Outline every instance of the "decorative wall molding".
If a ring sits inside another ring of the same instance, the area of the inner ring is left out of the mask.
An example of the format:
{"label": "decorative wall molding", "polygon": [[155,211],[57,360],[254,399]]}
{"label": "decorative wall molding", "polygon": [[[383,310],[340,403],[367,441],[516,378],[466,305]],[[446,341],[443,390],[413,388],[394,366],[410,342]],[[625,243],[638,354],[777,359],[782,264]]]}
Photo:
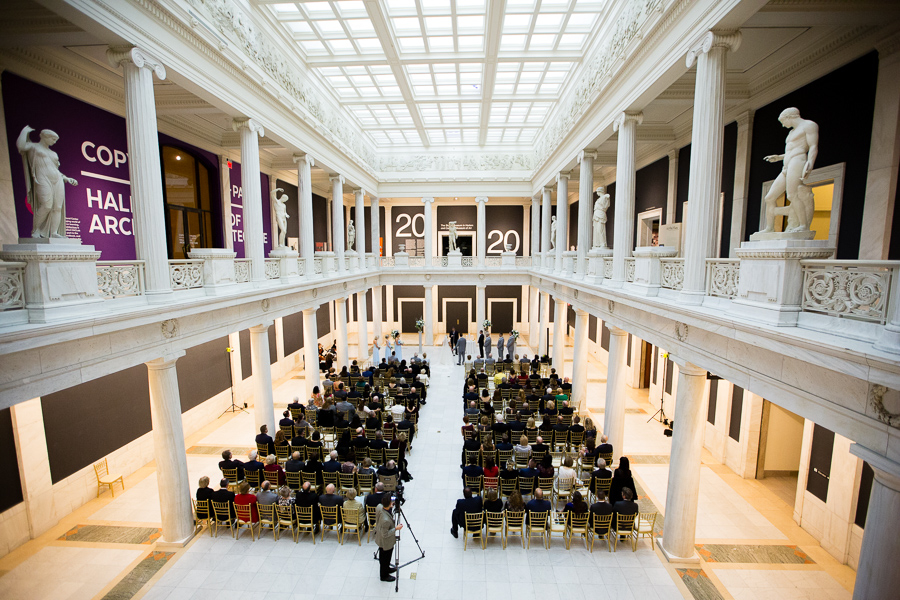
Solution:
{"label": "decorative wall molding", "polygon": [[178,335],[179,328],[178,319],[169,319],[161,322],[160,327],[162,335],[167,339],[172,339]]}
{"label": "decorative wall molding", "polygon": [[[881,421],[892,427],[900,429],[900,413],[895,413],[888,410],[885,406],[884,402],[885,398],[891,390],[884,386],[876,384],[871,384],[869,390],[869,403],[875,412],[876,417]],[[897,392],[893,392],[894,399],[897,397]]]}
{"label": "decorative wall molding", "polygon": [[377,170],[385,173],[394,172],[419,172],[428,170],[437,171],[524,171],[529,178],[534,168],[534,156],[526,153],[511,153],[505,154],[489,153],[458,153],[447,155],[415,154],[407,155],[382,155],[377,162]]}

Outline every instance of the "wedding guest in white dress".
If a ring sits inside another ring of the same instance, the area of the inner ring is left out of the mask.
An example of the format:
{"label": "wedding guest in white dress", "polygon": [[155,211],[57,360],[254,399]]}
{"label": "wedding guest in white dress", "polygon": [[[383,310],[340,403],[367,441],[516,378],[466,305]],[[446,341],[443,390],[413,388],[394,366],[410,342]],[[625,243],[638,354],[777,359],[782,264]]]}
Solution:
{"label": "wedding guest in white dress", "polygon": [[379,342],[377,335],[373,340],[373,364],[376,365],[380,364],[380,353],[381,347],[379,344]]}

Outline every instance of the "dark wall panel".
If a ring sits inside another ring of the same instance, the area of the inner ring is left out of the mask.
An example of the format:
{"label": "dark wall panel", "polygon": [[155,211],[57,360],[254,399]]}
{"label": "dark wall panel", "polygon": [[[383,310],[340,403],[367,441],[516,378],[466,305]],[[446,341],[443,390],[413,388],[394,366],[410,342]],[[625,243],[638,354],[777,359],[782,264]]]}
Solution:
{"label": "dark wall panel", "polygon": [[393,288],[393,307],[395,315],[399,315],[399,305],[398,300],[404,298],[424,298],[425,294],[425,290],[423,286],[407,286],[395,285]]}
{"label": "dark wall panel", "polygon": [[900,186],[897,186],[894,202],[895,209],[893,212],[893,218],[890,242],[888,260],[896,260],[900,259],[900,210],[896,209],[897,204],[900,203]]}
{"label": "dark wall panel", "polygon": [[667,156],[635,172],[635,215],[634,228],[636,245],[638,240],[637,235],[640,230],[637,221],[637,215],[642,212],[658,208],[662,208],[662,216],[661,223],[666,223],[666,209],[668,182],[668,158]]}
{"label": "dark wall panel", "polygon": [[283,318],[284,351],[286,356],[298,351],[303,347],[303,316],[302,311],[294,314],[288,315]]}
{"label": "dark wall panel", "polygon": [[598,322],[597,318],[593,315],[589,315],[589,329],[588,336],[590,340],[596,343],[597,341],[597,328]]}
{"label": "dark wall panel", "polygon": [[815,423],[810,451],[809,465],[806,489],[822,501],[827,503],[828,490],[833,453],[834,439],[835,433]]}
{"label": "dark wall panel", "polygon": [[0,488],[0,513],[23,501],[22,491],[11,418],[11,411],[8,407],[0,411],[0,455],[2,459],[1,465],[4,473],[4,483]]}
{"label": "dark wall panel", "polygon": [[568,244],[567,249],[571,249],[572,246],[577,246],[578,224],[578,208],[579,202],[575,201],[574,203],[569,205],[568,224]]}
{"label": "dark wall panel", "polygon": [[229,345],[228,337],[224,337],[187,349],[186,354],[177,361],[176,368],[179,375],[178,380],[182,412],[185,412],[227,389],[231,386],[230,359],[226,349]]}
{"label": "dark wall panel", "polygon": [[327,215],[328,203],[324,197],[312,193],[312,198],[314,222],[313,226],[314,236],[314,240],[316,244],[316,250],[320,249],[319,244],[324,244],[328,238],[328,219]]}
{"label": "dark wall panel", "polygon": [[[150,431],[151,425],[147,367],[142,364],[42,397],[41,399],[52,480],[54,484]],[[117,468],[113,463],[109,468],[114,472]]]}
{"label": "dark wall panel", "polygon": [[241,360],[242,374],[242,379],[246,379],[252,375],[252,362],[249,330],[243,330],[239,332]]}
{"label": "dark wall panel", "polygon": [[268,328],[268,340],[270,359],[270,364],[274,364],[277,360],[277,350],[276,333],[276,329],[274,323]]}
{"label": "dark wall panel", "polygon": [[602,323],[601,338],[601,347],[608,352],[610,343],[610,332],[604,320]]}
{"label": "dark wall panel", "polygon": [[737,123],[733,122],[725,126],[723,144],[723,161],[721,189],[724,194],[724,198],[722,214],[722,227],[720,249],[720,258],[727,258],[729,254],[730,234],[733,208],[735,165],[737,145]]}
{"label": "dark wall panel", "polygon": [[330,303],[325,303],[318,307],[316,316],[317,320],[317,337],[320,338],[327,335],[331,330]]}
{"label": "dark wall panel", "polygon": [[712,379],[710,382],[707,419],[708,422],[715,425],[715,421],[717,404],[718,379]]}
{"label": "dark wall panel", "polygon": [[[470,320],[474,322],[476,308],[475,304],[476,288],[473,284],[469,286],[438,286],[438,321],[444,321],[443,306],[443,298],[471,299],[471,311]],[[477,322],[475,326],[481,326]]]}
{"label": "dark wall panel", "polygon": [[404,310],[400,316],[400,331],[404,333],[416,333],[415,322],[424,315],[424,299],[423,301],[411,302],[403,302]]}
{"label": "dark wall panel", "polygon": [[[787,132],[776,119],[784,108],[797,107],[803,118],[815,121],[820,127],[820,146],[815,166],[820,167],[845,162],[846,166],[837,255],[837,259],[856,259],[858,255],[864,204],[860,199],[865,197],[878,65],[878,53],[874,51],[757,110],[754,116],[745,240],[758,229],[763,183],[776,177],[782,169],[782,163],[766,163],[763,156],[783,153]],[[852,90],[852,93],[835,94],[833,90]]]}
{"label": "dark wall panel", "polygon": [[729,424],[729,436],[736,441],[740,441],[740,432],[741,426],[744,391],[742,387],[735,385],[733,391]]}
{"label": "dark wall panel", "polygon": [[567,312],[567,323],[570,328],[575,329],[576,315],[574,308],[569,304]]}
{"label": "dark wall panel", "polygon": [[679,150],[678,159],[678,170],[676,190],[676,215],[675,222],[680,223],[684,222],[683,206],[688,200],[691,150],[691,145],[689,144]]}
{"label": "dark wall panel", "polygon": [[489,299],[507,299],[509,298],[517,300],[517,311],[515,317],[515,321],[522,322],[522,287],[513,285],[511,286],[489,286],[485,286],[485,301],[487,305]]}
{"label": "dark wall panel", "polygon": [[616,184],[614,182],[606,186],[606,193],[610,195],[609,201],[610,203],[607,213],[607,221],[606,225],[607,237],[607,243],[609,248],[613,248],[614,242],[615,201],[616,197]]}

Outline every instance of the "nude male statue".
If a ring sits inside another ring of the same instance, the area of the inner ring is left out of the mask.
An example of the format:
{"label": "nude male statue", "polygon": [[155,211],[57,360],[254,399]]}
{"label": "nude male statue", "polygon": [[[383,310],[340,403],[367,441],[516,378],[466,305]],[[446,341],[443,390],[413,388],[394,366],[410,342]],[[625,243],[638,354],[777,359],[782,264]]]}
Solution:
{"label": "nude male statue", "polygon": [[354,223],[352,219],[350,219],[348,225],[348,249],[353,250],[355,244],[356,236],[356,229]]}
{"label": "nude male statue", "polygon": [[457,251],[457,236],[458,238],[457,230],[456,221],[450,221],[448,224],[449,251],[452,252]]}
{"label": "nude male statue", "polygon": [[551,249],[555,249],[556,244],[557,232],[557,219],[555,215],[551,216],[550,235],[550,241]]}
{"label": "nude male statue", "polygon": [[606,230],[607,216],[607,211],[610,205],[610,195],[606,193],[604,186],[600,186],[595,190],[599,197],[595,202],[593,213],[593,243],[591,247],[596,248],[604,249],[608,247]]}
{"label": "nude male statue", "polygon": [[283,192],[283,188],[275,188],[270,195],[273,204],[278,232],[278,247],[286,247],[287,223],[288,215],[286,209],[286,203],[289,198],[285,193],[279,196],[279,192]]}
{"label": "nude male statue", "polygon": [[[777,117],[783,126],[791,130],[786,139],[785,151],[784,155],[770,155],[763,158],[769,163],[783,161],[783,169],[777,177],[765,197],[766,211],[766,227],[761,233],[774,232],[774,220],[777,215],[788,215],[788,222],[785,232],[801,232],[808,231],[814,210],[814,199],[810,187],[804,184],[804,180],[813,168],[818,153],[819,133],[818,125],[813,121],[802,119],[797,108],[787,108]],[[784,193],[791,206],[782,208],[776,207],[777,200]]]}
{"label": "nude male statue", "polygon": [[77,181],[62,174],[59,169],[59,156],[49,148],[58,141],[59,137],[53,130],[45,129],[40,132],[40,143],[34,143],[29,140],[30,133],[35,130],[29,126],[25,126],[19,136],[16,143],[18,151],[22,155],[25,171],[28,202],[34,212],[31,238],[66,238],[65,205],[65,182],[77,187]]}

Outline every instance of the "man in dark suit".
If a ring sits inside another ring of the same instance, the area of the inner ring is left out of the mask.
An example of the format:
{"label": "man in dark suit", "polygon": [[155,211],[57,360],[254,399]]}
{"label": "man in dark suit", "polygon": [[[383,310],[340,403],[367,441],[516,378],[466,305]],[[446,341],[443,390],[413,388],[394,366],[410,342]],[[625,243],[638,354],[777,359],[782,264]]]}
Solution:
{"label": "man in dark suit", "polygon": [[378,506],[381,502],[382,497],[385,495],[384,484],[380,482],[375,484],[374,491],[366,496],[364,502],[364,507],[374,507]]}
{"label": "man in dark suit", "polygon": [[[496,419],[491,428],[492,433],[497,433],[502,437],[509,432],[509,426],[505,423],[503,413],[495,413],[495,417]],[[512,449],[511,447],[509,448],[502,448],[505,449]]]}
{"label": "man in dark suit", "polygon": [[549,512],[552,508],[551,502],[543,499],[543,490],[540,488],[535,488],[532,500],[526,503],[525,507],[527,516],[532,512]]}
{"label": "man in dark suit", "polygon": [[249,461],[243,464],[243,470],[245,473],[249,471],[258,471],[264,469],[264,464],[258,460],[258,453],[256,450],[252,450],[248,455]]}
{"label": "man in dark suit", "polygon": [[471,489],[467,487],[463,491],[464,497],[456,502],[456,506],[452,512],[451,521],[452,524],[450,532],[453,537],[458,538],[458,530],[460,526],[465,527],[465,514],[481,513],[483,509],[481,497],[473,497]]}
{"label": "man in dark suit", "polygon": [[323,484],[323,464],[319,461],[317,456],[312,456],[307,462],[304,468],[303,472],[315,474],[316,484],[316,489],[319,490]]}
{"label": "man in dark suit", "polygon": [[237,481],[243,480],[244,476],[243,469],[243,462],[234,459],[230,448],[222,451],[222,455],[223,460],[219,462],[219,469],[237,469]]}
{"label": "man in dark suit", "polygon": [[597,469],[591,473],[591,482],[590,486],[591,490],[596,490],[597,482],[594,480],[605,479],[612,479],[612,473],[607,467],[606,461],[602,458],[598,458],[596,462]]}
{"label": "man in dark suit", "polygon": [[566,443],[568,439],[568,435],[569,427],[565,425],[562,413],[557,418],[557,422],[553,429],[554,431],[554,445],[557,439],[563,440]]}
{"label": "man in dark suit", "polygon": [[455,328],[452,328],[449,336],[449,340],[453,355],[457,354],[456,344],[457,344],[459,338],[459,334],[457,332]]}
{"label": "man in dark suit", "polygon": [[275,453],[274,441],[272,437],[268,435],[268,429],[267,425],[263,424],[260,428],[260,434],[256,436],[255,440],[257,445],[265,444],[267,448],[267,455],[274,455]]}
{"label": "man in dark suit", "polygon": [[313,519],[316,524],[314,530],[317,534],[319,530],[319,523],[321,519],[318,496],[308,481],[302,483],[300,490],[295,494],[295,505],[302,508],[313,507]]}
{"label": "man in dark suit", "polygon": [[463,468],[462,475],[464,483],[465,481],[465,477],[478,477],[483,475],[483,471],[482,467],[478,466],[476,458],[473,458],[469,461],[467,466]]}
{"label": "man in dark suit", "polygon": [[305,408],[299,400],[299,397],[294,397],[291,403],[287,405],[288,410],[300,410],[302,415],[305,413]]}
{"label": "man in dark suit", "polygon": [[538,454],[545,454],[550,452],[550,447],[546,444],[543,443],[543,436],[537,436],[536,443],[532,445],[532,452]]}
{"label": "man in dark suit", "polygon": [[614,515],[613,520],[613,528],[617,530],[618,515],[637,515],[639,511],[638,504],[632,500],[633,498],[633,491],[627,487],[623,487],[621,493],[623,499],[612,505]]}
{"label": "man in dark suit", "polygon": [[364,431],[361,427],[356,430],[356,435],[351,442],[354,449],[367,448],[369,444]]}
{"label": "man in dark suit", "polygon": [[613,453],[613,446],[608,443],[608,436],[603,434],[600,438],[600,443],[596,449],[599,454],[609,454]]}
{"label": "man in dark suit", "polygon": [[[613,508],[607,500],[605,493],[602,490],[597,492],[597,502],[590,506],[591,524],[593,528],[594,519],[607,515],[613,515]],[[605,533],[605,529],[598,532],[601,534]]]}
{"label": "man in dark suit", "polygon": [[330,452],[329,460],[322,464],[322,471],[332,473],[341,472],[341,463],[338,457],[338,452],[334,450]]}
{"label": "man in dark suit", "polygon": [[293,419],[291,417],[290,410],[285,410],[283,413],[283,418],[279,422],[279,427],[285,426],[286,427],[288,426],[293,427],[294,423]]}
{"label": "man in dark suit", "polygon": [[220,482],[220,488],[211,494],[210,499],[215,502],[228,502],[230,507],[231,518],[235,520],[236,516],[234,505],[235,493],[228,489],[229,481],[223,478]]}
{"label": "man in dark suit", "polygon": [[559,410],[559,415],[573,415],[574,411],[573,407],[569,406],[569,401],[563,401],[563,406]]}
{"label": "man in dark suit", "polygon": [[477,438],[477,436],[474,436],[465,440],[463,445],[463,449],[461,455],[461,467],[468,463],[465,459],[466,455],[466,451],[476,451],[481,449],[481,442]]}
{"label": "man in dark suit", "polygon": [[483,330],[479,330],[479,336],[478,340],[479,350],[479,358],[484,358],[484,350],[485,338]]}
{"label": "man in dark suit", "polygon": [[291,458],[286,461],[284,467],[285,472],[300,472],[304,469],[305,465],[301,458],[300,451],[294,451],[291,456]]}
{"label": "man in dark suit", "polygon": [[[521,469],[519,473],[521,477],[537,477],[538,472],[537,472],[535,459],[530,458],[525,468]],[[529,489],[526,493],[523,489],[523,495],[531,492]]]}
{"label": "man in dark suit", "polygon": [[[335,488],[334,484],[328,484],[325,489],[325,493],[319,497],[318,502],[320,507],[331,507],[336,506],[341,507],[345,500],[343,496],[335,493]],[[337,524],[333,521],[329,521],[324,524],[331,525]],[[340,510],[338,510],[338,514],[337,523],[340,523]]]}
{"label": "man in dark suit", "polygon": [[388,443],[383,440],[383,434],[381,430],[377,430],[375,439],[369,442],[369,446],[370,456],[375,456],[374,460],[377,464],[378,460],[383,460],[383,452],[385,448],[388,448]]}

